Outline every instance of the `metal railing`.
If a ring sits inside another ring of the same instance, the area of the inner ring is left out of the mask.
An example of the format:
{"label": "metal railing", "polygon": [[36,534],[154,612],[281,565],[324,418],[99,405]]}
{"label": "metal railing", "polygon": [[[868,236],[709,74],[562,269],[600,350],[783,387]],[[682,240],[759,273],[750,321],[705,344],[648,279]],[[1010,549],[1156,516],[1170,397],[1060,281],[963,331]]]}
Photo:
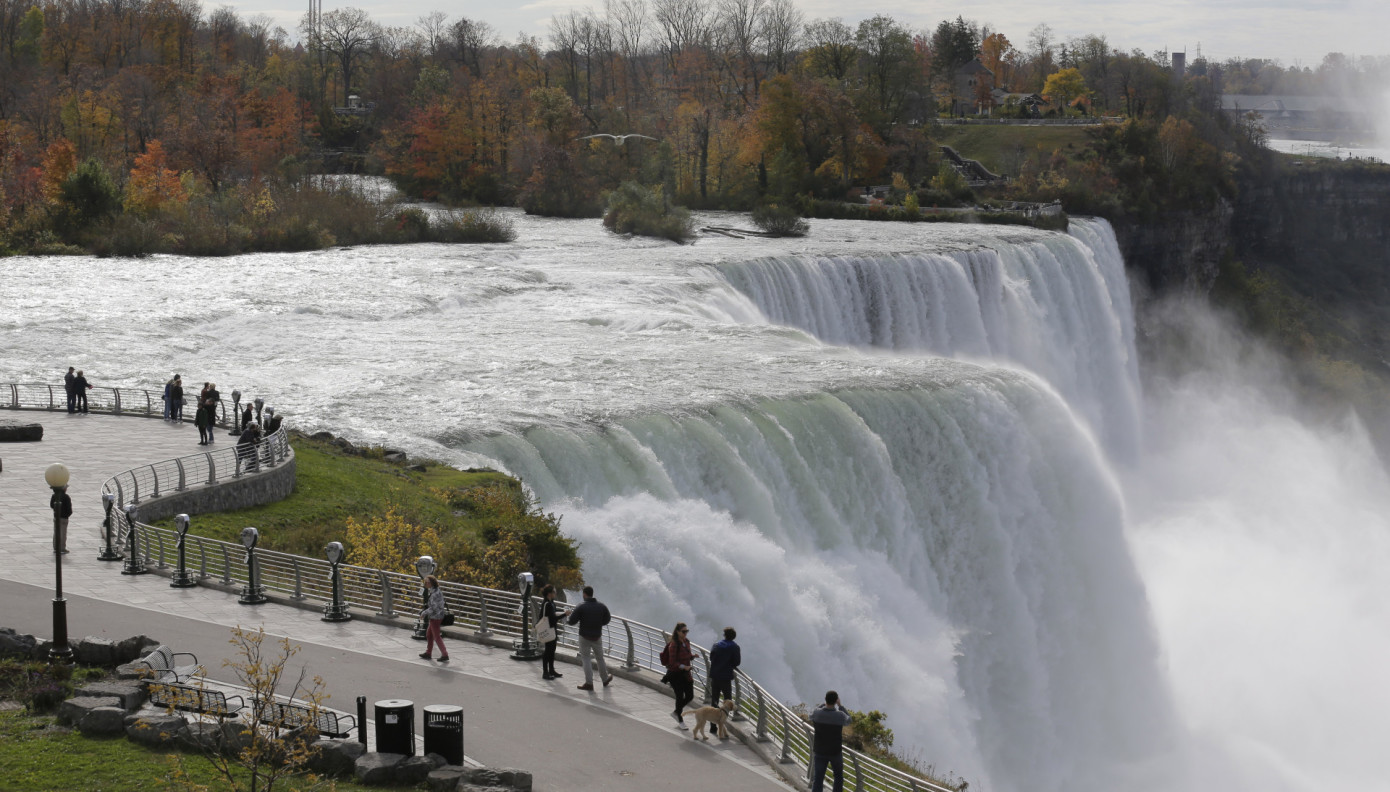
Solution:
{"label": "metal railing", "polygon": [[284,462],[292,453],[289,445],[287,426],[281,425],[275,432],[251,446],[230,444],[226,447],[140,466],[111,476],[102,486],[102,493],[114,494],[116,509],[123,509],[128,504],[133,504],[200,486],[215,486],[267,468],[273,468]]}
{"label": "metal railing", "polygon": [[[809,780],[813,728],[799,715],[741,670],[736,672],[734,686],[737,718],[752,723],[754,740],[770,744],[777,763],[795,766],[795,773]],[[526,626],[521,619],[521,594],[440,580],[447,605],[456,618],[452,630],[469,632],[480,638],[521,639]],[[342,596],[344,604],[383,617],[414,618],[421,608],[421,579],[408,574],[342,564],[338,569],[342,582]],[[257,583],[267,591],[287,595],[292,600],[332,603],[331,566],[327,560],[268,550],[256,549]],[[659,656],[670,636],[661,629],[617,616],[604,630],[603,645],[606,658],[625,671],[647,670],[663,674]],[[246,549],[240,544],[187,534],[185,540],[186,569],[194,579],[215,581],[225,586],[251,586]],[[845,751],[846,788],[861,792],[956,792],[951,788],[902,772],[856,751]],[[137,542],[148,570],[169,569],[178,565],[177,531],[136,522]],[[702,701],[708,698],[708,649],[691,644],[695,658],[692,671]],[[573,630],[561,629],[560,646],[577,651],[577,636]],[[114,527],[124,535],[129,529],[124,513],[113,509]],[[541,601],[535,598],[530,613],[538,614]]]}
{"label": "metal railing", "polygon": [[[92,387],[87,392],[88,412],[127,416],[162,418],[164,406],[161,392],[130,388]],[[62,384],[30,383],[9,383],[0,386],[0,409],[64,412],[67,408],[66,390]],[[232,426],[234,410],[225,399],[219,399],[215,424],[225,429]],[[185,401],[190,415],[196,398]]]}

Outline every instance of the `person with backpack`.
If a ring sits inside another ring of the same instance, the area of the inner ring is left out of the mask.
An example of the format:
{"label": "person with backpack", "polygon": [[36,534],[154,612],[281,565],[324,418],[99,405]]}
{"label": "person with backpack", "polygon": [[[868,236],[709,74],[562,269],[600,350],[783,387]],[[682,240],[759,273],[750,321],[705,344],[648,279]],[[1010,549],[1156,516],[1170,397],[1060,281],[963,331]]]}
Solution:
{"label": "person with backpack", "polygon": [[670,640],[660,654],[660,661],[667,669],[665,680],[674,689],[676,704],[672,714],[680,730],[688,729],[683,720],[683,709],[694,699],[694,681],[691,671],[693,664],[693,655],[688,638],[689,629],[684,622],[679,622],[673,629]]}

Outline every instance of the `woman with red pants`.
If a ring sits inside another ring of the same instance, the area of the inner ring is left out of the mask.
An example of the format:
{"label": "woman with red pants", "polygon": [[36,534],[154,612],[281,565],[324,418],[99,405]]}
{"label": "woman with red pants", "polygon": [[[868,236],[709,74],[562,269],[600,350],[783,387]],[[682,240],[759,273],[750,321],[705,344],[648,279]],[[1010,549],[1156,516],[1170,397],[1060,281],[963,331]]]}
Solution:
{"label": "woman with red pants", "polygon": [[432,575],[427,575],[424,580],[427,594],[426,603],[423,615],[428,621],[428,626],[426,632],[427,650],[419,655],[423,659],[431,659],[433,649],[437,643],[440,655],[437,661],[446,663],[450,658],[442,641],[441,630],[441,621],[448,612],[443,593],[439,586],[437,578]]}

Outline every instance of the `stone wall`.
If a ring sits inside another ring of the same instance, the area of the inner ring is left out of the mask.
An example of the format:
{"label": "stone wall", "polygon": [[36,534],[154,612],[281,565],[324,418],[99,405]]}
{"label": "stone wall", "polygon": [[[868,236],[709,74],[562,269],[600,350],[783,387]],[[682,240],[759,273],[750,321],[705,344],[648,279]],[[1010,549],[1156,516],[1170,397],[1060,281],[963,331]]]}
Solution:
{"label": "stone wall", "polygon": [[262,467],[261,472],[223,481],[211,486],[201,486],[142,500],[138,505],[137,519],[142,522],[153,522],[179,513],[194,514],[233,510],[271,503],[285,498],[292,492],[295,482],[296,461],[292,449],[285,460],[273,468]]}

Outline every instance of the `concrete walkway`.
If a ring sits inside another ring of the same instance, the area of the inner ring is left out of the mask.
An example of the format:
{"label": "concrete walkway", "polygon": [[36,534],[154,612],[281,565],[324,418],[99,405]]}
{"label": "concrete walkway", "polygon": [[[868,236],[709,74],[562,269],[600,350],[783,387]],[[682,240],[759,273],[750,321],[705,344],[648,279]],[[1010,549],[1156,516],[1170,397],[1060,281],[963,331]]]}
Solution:
{"label": "concrete walkway", "polygon": [[[484,765],[517,767],[533,772],[537,791],[600,792],[607,790],[786,790],[790,788],[748,748],[736,740],[699,743],[674,727],[669,696],[621,679],[591,695],[574,688],[583,678],[577,666],[561,664],[564,679],[543,683],[538,663],[513,662],[506,651],[460,640],[447,640],[452,660],[448,666],[416,658],[422,647],[406,629],[363,622],[325,623],[317,611],[274,605],[242,606],[234,595],[205,588],[173,589],[162,575],[122,576],[120,563],[97,561],[102,516],[99,487],[110,475],[133,466],[198,452],[196,429],[152,419],[5,411],[8,416],[41,422],[46,430],[41,443],[0,443],[0,602],[5,603],[0,626],[49,637],[53,591],[52,518],[42,471],[52,462],[61,461],[73,472],[69,489],[74,505],[63,572],[70,638],[92,635],[115,640],[142,633],[180,650],[196,652],[211,678],[231,682],[234,678],[220,666],[229,653],[230,626],[263,627],[270,636],[286,636],[304,648],[294,660],[324,679],[332,708],[353,712],[358,695],[376,700],[404,698],[416,702],[417,733],[424,704],[452,704],[464,707],[466,755]],[[220,430],[217,443],[233,441]]]}

